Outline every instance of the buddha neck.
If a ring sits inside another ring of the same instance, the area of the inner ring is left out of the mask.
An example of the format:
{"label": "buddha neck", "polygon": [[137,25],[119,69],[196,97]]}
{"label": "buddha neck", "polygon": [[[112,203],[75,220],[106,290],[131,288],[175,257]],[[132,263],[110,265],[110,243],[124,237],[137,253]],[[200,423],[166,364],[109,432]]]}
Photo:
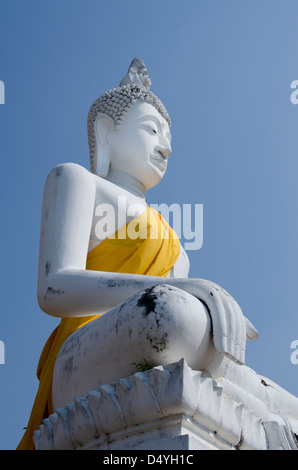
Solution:
{"label": "buddha neck", "polygon": [[145,199],[145,189],[144,185],[132,176],[126,173],[122,172],[118,170],[110,169],[108,174],[105,179],[118,186],[124,189],[138,197]]}

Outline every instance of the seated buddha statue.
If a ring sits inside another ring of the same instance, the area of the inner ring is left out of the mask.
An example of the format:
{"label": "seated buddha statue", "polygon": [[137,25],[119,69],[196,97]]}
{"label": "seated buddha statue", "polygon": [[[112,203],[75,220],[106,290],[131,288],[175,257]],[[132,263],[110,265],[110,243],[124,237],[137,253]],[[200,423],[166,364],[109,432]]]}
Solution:
{"label": "seated buddha statue", "polygon": [[[38,283],[38,299],[41,309],[49,315],[60,317],[61,321],[49,338],[42,352],[38,366],[39,387],[26,432],[19,446],[20,450],[33,447],[32,435],[43,419],[56,409],[72,402],[75,397],[83,395],[99,386],[133,374],[136,370],[133,364],[146,362],[152,366],[169,364],[184,358],[190,367],[196,370],[206,370],[215,378],[225,374],[247,388],[250,383],[251,393],[259,394],[259,377],[245,366],[246,339],[256,339],[258,334],[231,295],[213,282],[201,279],[188,279],[189,260],[174,231],[158,212],[150,207],[145,199],[146,191],[160,183],[166,171],[171,153],[171,121],[165,106],[150,90],[151,82],[142,59],[135,58],[119,86],[101,95],[90,108],[88,119],[88,137],[90,153],[91,171],[73,163],[61,164],[51,171],[45,183],[41,225]],[[115,215],[104,228],[101,221],[105,211]]]}

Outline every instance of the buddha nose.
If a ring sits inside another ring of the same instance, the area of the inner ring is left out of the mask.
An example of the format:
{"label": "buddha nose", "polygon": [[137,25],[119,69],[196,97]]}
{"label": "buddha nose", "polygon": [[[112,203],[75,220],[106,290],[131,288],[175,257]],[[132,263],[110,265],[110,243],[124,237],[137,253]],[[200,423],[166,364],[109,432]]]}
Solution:
{"label": "buddha nose", "polygon": [[168,159],[168,158],[172,152],[172,149],[170,143],[168,143],[164,145],[159,145],[156,149],[157,153],[158,151],[164,159]]}

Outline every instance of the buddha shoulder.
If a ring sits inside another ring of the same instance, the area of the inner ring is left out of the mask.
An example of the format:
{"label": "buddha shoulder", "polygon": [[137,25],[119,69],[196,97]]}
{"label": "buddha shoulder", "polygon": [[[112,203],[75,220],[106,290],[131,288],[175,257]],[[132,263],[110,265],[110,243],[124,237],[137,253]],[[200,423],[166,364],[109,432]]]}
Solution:
{"label": "buddha shoulder", "polygon": [[69,162],[65,163],[63,163],[56,166],[52,169],[48,175],[47,179],[49,179],[56,178],[54,179],[74,178],[78,179],[89,178],[89,181],[92,177],[92,175],[87,169],[80,165],[75,163]]}
{"label": "buddha shoulder", "polygon": [[84,191],[88,188],[88,193],[91,191],[95,191],[94,175],[81,165],[74,163],[64,163],[58,165],[51,170],[47,177],[45,187],[45,191],[56,190],[61,189],[64,193],[68,192],[69,193],[75,190],[78,194]]}

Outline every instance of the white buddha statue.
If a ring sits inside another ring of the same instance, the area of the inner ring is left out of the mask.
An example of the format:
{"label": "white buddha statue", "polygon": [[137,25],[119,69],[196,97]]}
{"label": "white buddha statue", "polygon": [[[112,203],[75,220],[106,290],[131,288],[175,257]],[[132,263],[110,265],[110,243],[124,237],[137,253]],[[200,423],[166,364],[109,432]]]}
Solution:
{"label": "white buddha statue", "polygon": [[[171,152],[170,118],[164,106],[149,89],[151,83],[146,69],[141,59],[135,58],[119,87],[104,94],[91,107],[88,118],[88,132],[92,173],[74,163],[62,164],[52,170],[45,183],[41,228],[38,286],[38,298],[41,309],[49,315],[61,317],[61,323],[48,340],[41,357],[38,369],[40,385],[27,431],[19,448],[31,447],[32,433],[39,425],[42,418],[102,384],[111,382],[136,372],[133,363],[147,363],[153,366],[179,361],[183,357],[192,369],[207,371],[215,379],[222,376],[237,382],[237,386],[262,399],[275,411],[290,414],[297,404],[296,398],[280,389],[279,396],[270,397],[271,389],[261,383],[262,378],[245,366],[246,339],[257,339],[257,331],[244,316],[236,301],[223,289],[210,281],[188,278],[189,260],[178,239],[165,221],[146,204],[146,191],[160,182],[164,176]],[[112,208],[117,216],[105,232],[98,233],[99,216],[105,207]],[[144,235],[133,239],[127,235],[130,224]]]}

